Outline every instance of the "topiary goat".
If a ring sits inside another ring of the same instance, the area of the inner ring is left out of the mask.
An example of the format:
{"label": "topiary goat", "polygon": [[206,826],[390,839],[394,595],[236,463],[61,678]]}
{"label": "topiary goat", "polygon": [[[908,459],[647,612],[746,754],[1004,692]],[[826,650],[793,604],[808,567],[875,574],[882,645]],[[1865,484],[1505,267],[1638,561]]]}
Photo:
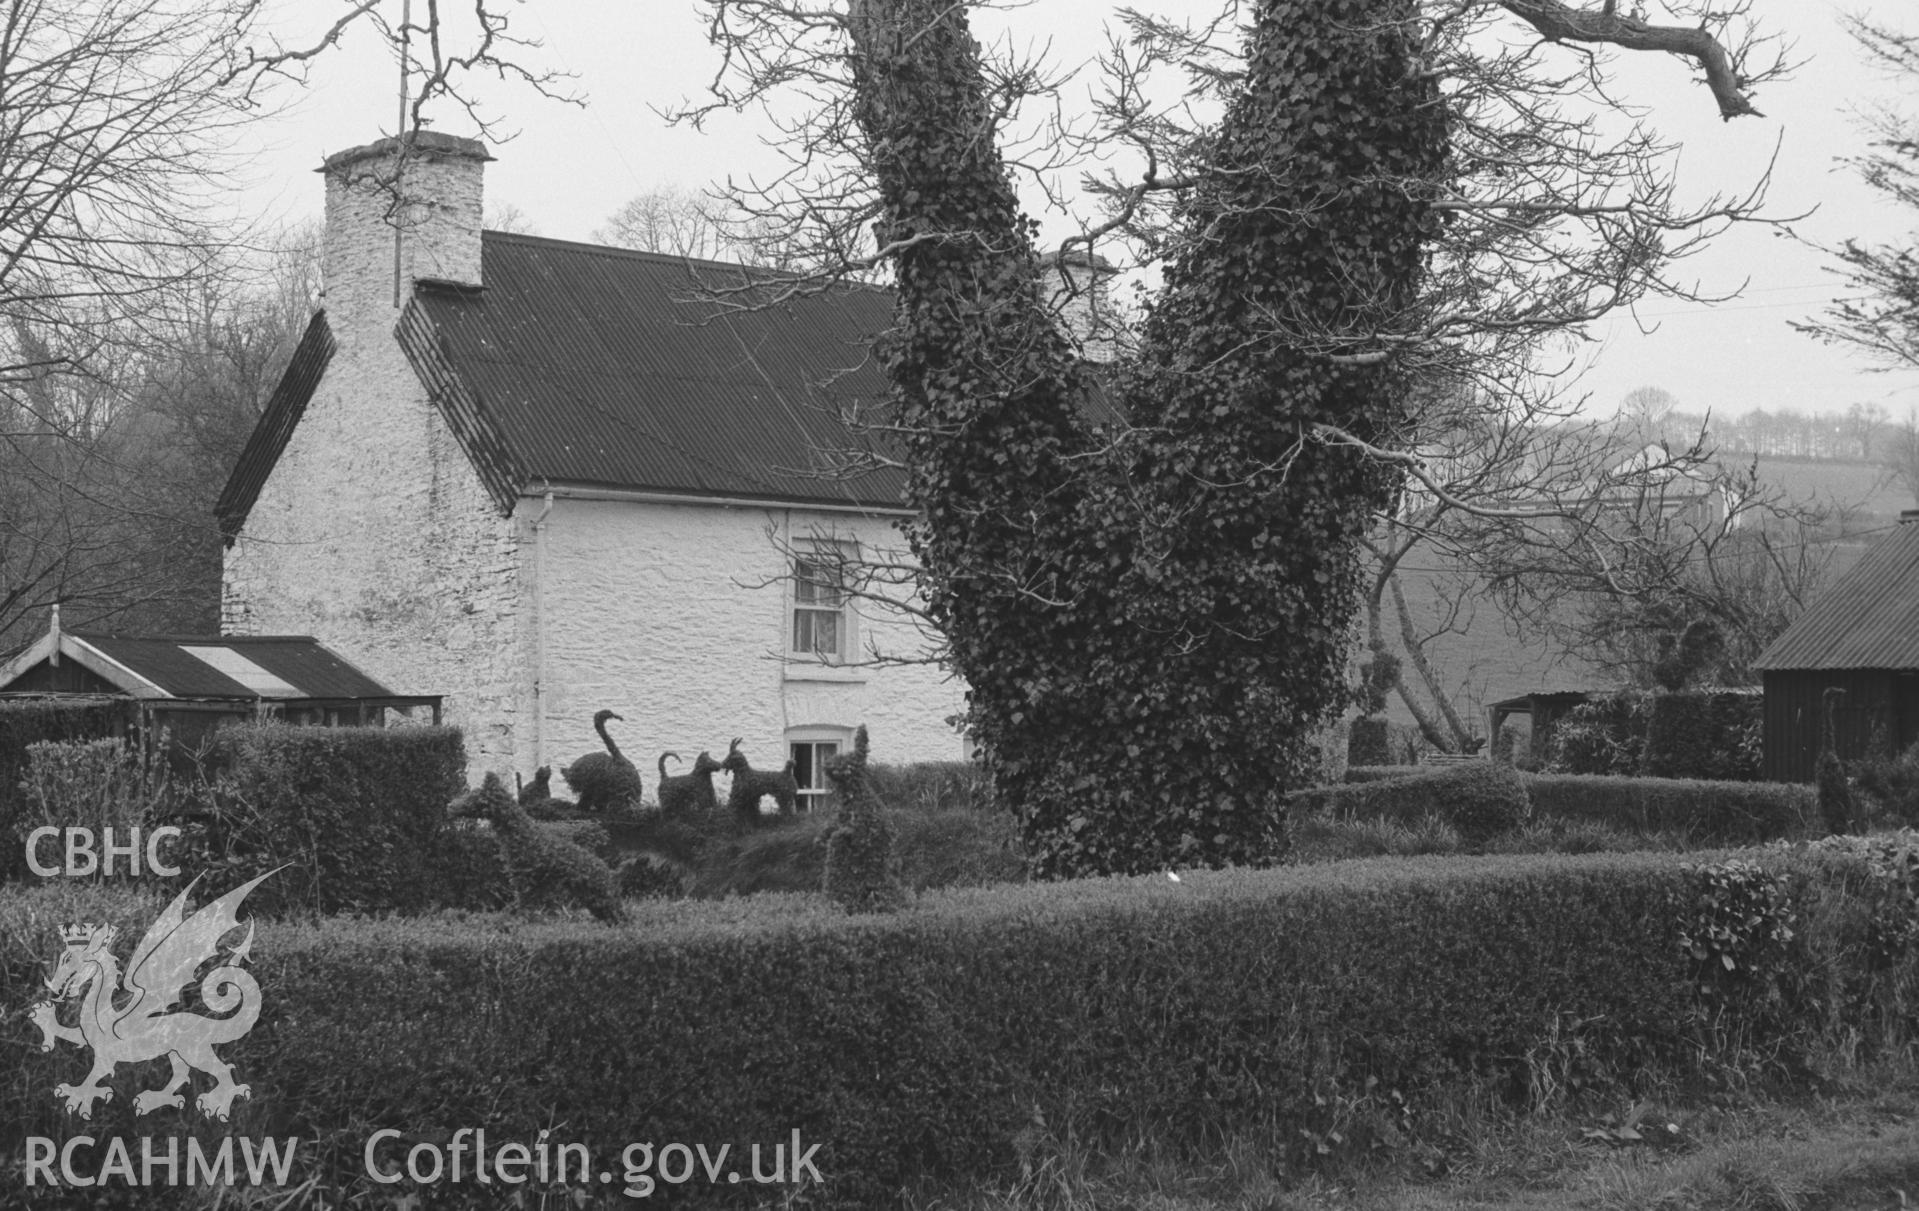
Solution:
{"label": "topiary goat", "polygon": [[728,755],[721,763],[721,768],[733,775],[728,798],[728,808],[742,823],[756,824],[760,814],[759,804],[762,798],[769,795],[774,798],[782,815],[793,815],[796,809],[798,787],[794,773],[796,765],[789,759],[782,771],[756,770],[750,766],[746,757],[738,748],[743,738],[737,737],[731,741]]}

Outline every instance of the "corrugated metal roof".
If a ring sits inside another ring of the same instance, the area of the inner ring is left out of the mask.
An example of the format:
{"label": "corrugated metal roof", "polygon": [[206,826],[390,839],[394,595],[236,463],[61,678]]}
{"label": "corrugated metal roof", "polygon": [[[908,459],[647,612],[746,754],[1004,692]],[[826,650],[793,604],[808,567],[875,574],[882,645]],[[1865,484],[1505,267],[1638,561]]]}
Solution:
{"label": "corrugated metal roof", "polygon": [[225,542],[232,544],[305,410],[335,350],[335,342],[323,312],[316,311],[214,507]]}
{"label": "corrugated metal roof", "polygon": [[294,698],[331,699],[391,698],[396,695],[309,636],[197,637],[160,637],[68,632],[177,698],[253,698],[256,692],[186,649],[214,647],[229,649],[295,688]]}
{"label": "corrugated metal roof", "polygon": [[400,331],[403,345],[485,477],[526,489],[543,481],[631,488],[687,495],[900,507],[904,480],[896,470],[882,468],[848,481],[829,474],[839,456],[872,440],[849,427],[847,417],[875,417],[888,399],[888,384],[866,346],[892,323],[893,297],[885,290],[855,286],[794,298],[760,310],[725,310],[710,299],[708,288],[749,284],[742,267],[489,231],[483,235],[483,291],[420,283]]}
{"label": "corrugated metal roof", "polygon": [[1760,655],[1754,666],[1761,669],[1919,669],[1919,520],[1902,523],[1875,544]]}

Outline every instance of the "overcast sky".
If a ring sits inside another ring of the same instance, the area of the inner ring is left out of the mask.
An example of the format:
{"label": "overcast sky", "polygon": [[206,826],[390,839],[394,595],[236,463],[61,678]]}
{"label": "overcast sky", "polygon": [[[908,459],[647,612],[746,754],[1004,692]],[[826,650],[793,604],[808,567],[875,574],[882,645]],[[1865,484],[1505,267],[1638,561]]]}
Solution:
{"label": "overcast sky", "polygon": [[[719,62],[696,9],[688,0],[526,0],[509,5],[516,31],[545,44],[522,59],[571,74],[583,108],[543,99],[525,86],[493,86],[484,91],[487,112],[516,137],[494,149],[487,177],[488,205],[510,204],[541,235],[584,241],[628,197],[668,183],[696,189],[727,175],[766,171],[774,161],[759,141],[767,132],[755,118],[723,116],[702,133],[671,127],[654,111],[700,95]],[[1607,412],[1637,386],[1663,386],[1690,409],[1737,415],[1756,407],[1840,413],[1856,402],[1877,403],[1899,418],[1919,405],[1919,373],[1874,374],[1865,359],[1800,336],[1787,325],[1841,291],[1819,252],[1761,227],[1730,233],[1687,267],[1705,291],[1744,295],[1715,307],[1651,300],[1637,318],[1613,321],[1567,358],[1597,411]],[[1662,56],[1619,56],[1621,84],[1683,148],[1679,185],[1690,195],[1748,190],[1778,146],[1769,208],[1781,217],[1814,211],[1794,229],[1806,239],[1833,244],[1846,235],[1908,240],[1918,222],[1877,200],[1834,158],[1864,150],[1864,135],[1847,117],[1854,104],[1893,97],[1902,85],[1868,70],[1837,22],[1841,11],[1860,11],[1919,26],[1909,0],[1834,5],[1813,0],[1753,0],[1763,21],[1795,42],[1794,58],[1807,60],[1792,80],[1767,86],[1754,98],[1766,117],[1721,123],[1709,96],[1681,62]],[[398,81],[392,51],[366,29],[315,68],[307,88],[252,133],[243,176],[245,209],[269,222],[318,219],[322,195],[315,169],[325,154],[369,141],[395,129]],[[1022,42],[1047,43],[1062,67],[1085,62],[1114,6],[1089,0],[1045,0],[998,20]],[[433,115],[437,128],[458,134],[474,133],[462,115],[444,107]],[[1137,6],[1177,15],[1185,6],[1163,0]],[[1919,90],[1905,80],[1903,93],[1919,108]],[[279,0],[297,15],[311,0]]]}

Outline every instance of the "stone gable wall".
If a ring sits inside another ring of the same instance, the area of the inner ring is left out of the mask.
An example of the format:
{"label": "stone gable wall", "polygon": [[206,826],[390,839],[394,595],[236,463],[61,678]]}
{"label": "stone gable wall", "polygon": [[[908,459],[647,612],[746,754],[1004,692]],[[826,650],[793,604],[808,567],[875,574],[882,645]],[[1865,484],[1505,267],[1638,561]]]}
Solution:
{"label": "stone gable wall", "polygon": [[500,514],[390,336],[384,349],[341,341],[341,347],[224,561],[222,629],[227,634],[312,634],[397,693],[447,695],[445,722],[463,727],[476,766],[506,768],[513,759],[513,725],[530,681],[524,666],[522,524]]}

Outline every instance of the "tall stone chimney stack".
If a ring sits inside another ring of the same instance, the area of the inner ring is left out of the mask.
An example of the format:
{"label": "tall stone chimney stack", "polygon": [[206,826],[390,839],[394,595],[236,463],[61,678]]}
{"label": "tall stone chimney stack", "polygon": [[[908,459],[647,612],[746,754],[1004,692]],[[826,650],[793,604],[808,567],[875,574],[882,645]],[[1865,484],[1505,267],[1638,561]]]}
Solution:
{"label": "tall stone chimney stack", "polygon": [[1127,335],[1125,324],[1110,301],[1109,284],[1118,271],[1111,263],[1081,247],[1075,247],[1062,256],[1056,251],[1041,256],[1042,288],[1067,335],[1079,346],[1084,357],[1093,363],[1107,363],[1115,360]]}
{"label": "tall stone chimney stack", "polygon": [[357,336],[388,337],[417,280],[435,280],[475,287],[481,286],[481,231],[484,164],[492,158],[480,141],[431,131],[422,131],[334,153],[322,165],[326,186],[323,274],[324,304],[337,339],[350,346]]}

